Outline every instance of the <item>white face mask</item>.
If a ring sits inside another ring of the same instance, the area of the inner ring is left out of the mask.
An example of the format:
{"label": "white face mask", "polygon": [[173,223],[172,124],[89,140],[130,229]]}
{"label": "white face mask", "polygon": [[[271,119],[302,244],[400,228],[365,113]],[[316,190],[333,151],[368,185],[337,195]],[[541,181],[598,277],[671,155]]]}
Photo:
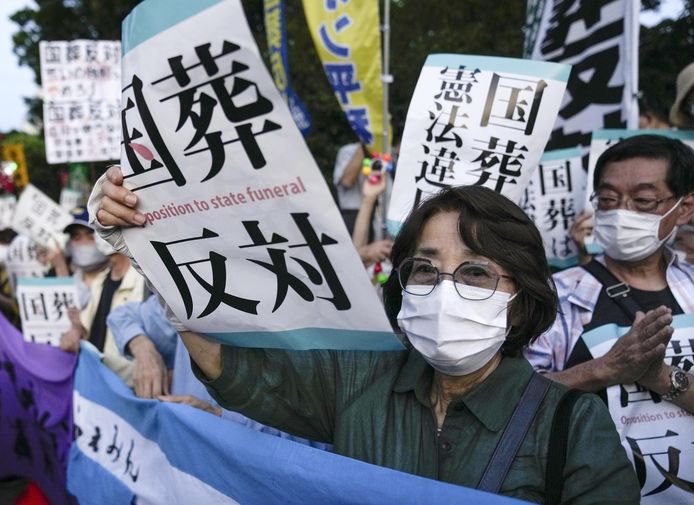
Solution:
{"label": "white face mask", "polygon": [[[512,297],[508,293],[497,291],[490,297],[484,300],[470,300],[462,298],[457,292],[452,281],[443,279],[429,295],[423,296],[413,295],[403,291],[403,296],[401,309],[397,317],[398,323],[415,349],[420,352],[431,366],[442,373],[455,376],[467,375],[480,369],[489,362],[498,351],[505,340],[507,332],[507,306]],[[485,296],[490,290],[466,286],[460,288],[476,293],[477,298]],[[430,287],[425,285],[424,290],[428,291]]]}
{"label": "white face mask", "polygon": [[659,239],[659,229],[661,221],[677,208],[682,199],[681,197],[676,204],[665,214],[661,216],[654,214],[633,211],[625,209],[617,209],[605,211],[596,211],[594,235],[597,243],[604,249],[606,255],[616,260],[629,261],[638,261],[647,257],[655,252],[675,234],[675,227],[663,240]]}
{"label": "white face mask", "polygon": [[79,245],[71,245],[70,248],[72,263],[76,266],[85,270],[96,269],[105,263],[109,259],[97,248],[96,244],[81,244]]}

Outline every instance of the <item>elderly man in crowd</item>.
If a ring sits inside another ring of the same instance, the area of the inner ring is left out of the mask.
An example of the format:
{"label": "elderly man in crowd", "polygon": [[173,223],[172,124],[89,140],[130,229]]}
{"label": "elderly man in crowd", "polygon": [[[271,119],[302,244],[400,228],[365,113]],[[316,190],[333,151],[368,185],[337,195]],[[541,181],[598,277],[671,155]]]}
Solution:
{"label": "elderly man in crowd", "polygon": [[[674,403],[682,418],[688,418],[692,429],[685,443],[669,439],[665,445],[686,452],[694,435],[694,423],[687,412],[694,412],[694,379],[689,372],[692,352],[687,342],[671,341],[674,327],[682,327],[680,315],[694,313],[694,265],[680,260],[666,244],[676,231],[676,227],[686,224],[694,213],[694,151],[678,140],[656,135],[639,135],[625,140],[609,148],[598,160],[594,175],[595,238],[605,252],[586,265],[566,270],[554,276],[560,300],[560,310],[553,327],[528,348],[525,354],[537,370],[570,387],[600,393],[608,404],[619,431],[626,426],[624,408],[640,403],[641,407]],[[639,461],[638,450],[634,445],[634,460]],[[653,459],[641,453],[648,466]],[[677,476],[677,468],[665,469],[670,472]]]}

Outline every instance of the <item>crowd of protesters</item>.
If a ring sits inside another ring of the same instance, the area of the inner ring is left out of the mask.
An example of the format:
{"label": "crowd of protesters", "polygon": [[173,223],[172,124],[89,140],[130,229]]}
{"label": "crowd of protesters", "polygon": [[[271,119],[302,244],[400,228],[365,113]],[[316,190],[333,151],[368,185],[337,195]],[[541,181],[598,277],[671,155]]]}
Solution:
{"label": "crowd of protesters", "polygon": [[[542,503],[639,503],[640,485],[603,400],[609,386],[635,383],[689,413],[694,413],[694,378],[688,371],[665,362],[674,316],[694,313],[694,151],[677,139],[651,134],[628,138],[610,147],[599,157],[593,179],[592,211],[579,216],[570,232],[582,252],[581,265],[551,275],[538,229],[518,206],[491,190],[476,186],[447,188],[412,210],[396,239],[374,238],[373,213],[390,184],[391,172],[369,177],[360,176],[365,152],[358,143],[340,148],[334,179],[345,220],[366,267],[388,261],[390,275],[381,287],[385,310],[393,328],[407,343],[407,350],[395,352],[300,351],[238,348],[209,341],[181,324],[141,274],[122,239],[121,228],[143,224],[136,195],[125,189],[119,167],[113,167],[97,182],[87,207],[74,208],[65,248],[38,248],[37,258],[46,276],[74,276],[79,291],[76,306],[70,312],[71,329],[61,336],[61,349],[78,354],[81,340],[87,340],[101,353],[103,361],[141,398],[186,404],[248,427],[364,461],[439,480]],[[694,128],[694,67],[691,63],[678,76],[676,100],[668,116],[642,100],[642,126]],[[606,353],[594,357],[587,334],[614,324],[628,329]],[[0,309],[6,319],[19,326],[11,271],[0,269]],[[567,436],[561,447],[550,435],[558,417],[566,417]],[[590,234],[605,252],[591,258],[583,244]],[[9,249],[28,239],[3,231],[0,239]],[[516,446],[506,446],[506,439],[515,437]]]}

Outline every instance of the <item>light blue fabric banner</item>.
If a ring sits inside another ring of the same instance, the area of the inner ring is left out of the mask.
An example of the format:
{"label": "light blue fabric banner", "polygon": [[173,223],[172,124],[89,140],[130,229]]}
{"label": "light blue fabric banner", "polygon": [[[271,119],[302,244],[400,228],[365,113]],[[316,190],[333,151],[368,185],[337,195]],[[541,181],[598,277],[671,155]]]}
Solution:
{"label": "light blue fabric banner", "polygon": [[[78,436],[72,449],[68,478],[69,488],[81,503],[128,504],[134,495],[138,502],[175,504],[208,503],[278,504],[297,503],[366,504],[430,504],[434,496],[437,503],[500,505],[522,502],[383,468],[254,431],[187,406],[137,399],[113,373],[100,363],[98,355],[88,345],[83,345],[75,378],[75,423]],[[106,493],[94,489],[97,480],[112,491]],[[98,477],[103,472],[108,472],[109,478]]]}

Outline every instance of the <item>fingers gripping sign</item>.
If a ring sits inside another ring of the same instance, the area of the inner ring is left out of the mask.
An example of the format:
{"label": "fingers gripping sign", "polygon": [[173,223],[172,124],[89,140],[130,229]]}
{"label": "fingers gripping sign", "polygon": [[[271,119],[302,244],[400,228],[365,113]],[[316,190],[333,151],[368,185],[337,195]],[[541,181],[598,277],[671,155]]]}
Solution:
{"label": "fingers gripping sign", "polygon": [[107,171],[105,180],[102,187],[103,194],[96,217],[101,224],[105,226],[131,227],[144,225],[146,219],[144,215],[136,210],[138,199],[136,195],[123,186],[124,179],[120,166],[114,165]]}

